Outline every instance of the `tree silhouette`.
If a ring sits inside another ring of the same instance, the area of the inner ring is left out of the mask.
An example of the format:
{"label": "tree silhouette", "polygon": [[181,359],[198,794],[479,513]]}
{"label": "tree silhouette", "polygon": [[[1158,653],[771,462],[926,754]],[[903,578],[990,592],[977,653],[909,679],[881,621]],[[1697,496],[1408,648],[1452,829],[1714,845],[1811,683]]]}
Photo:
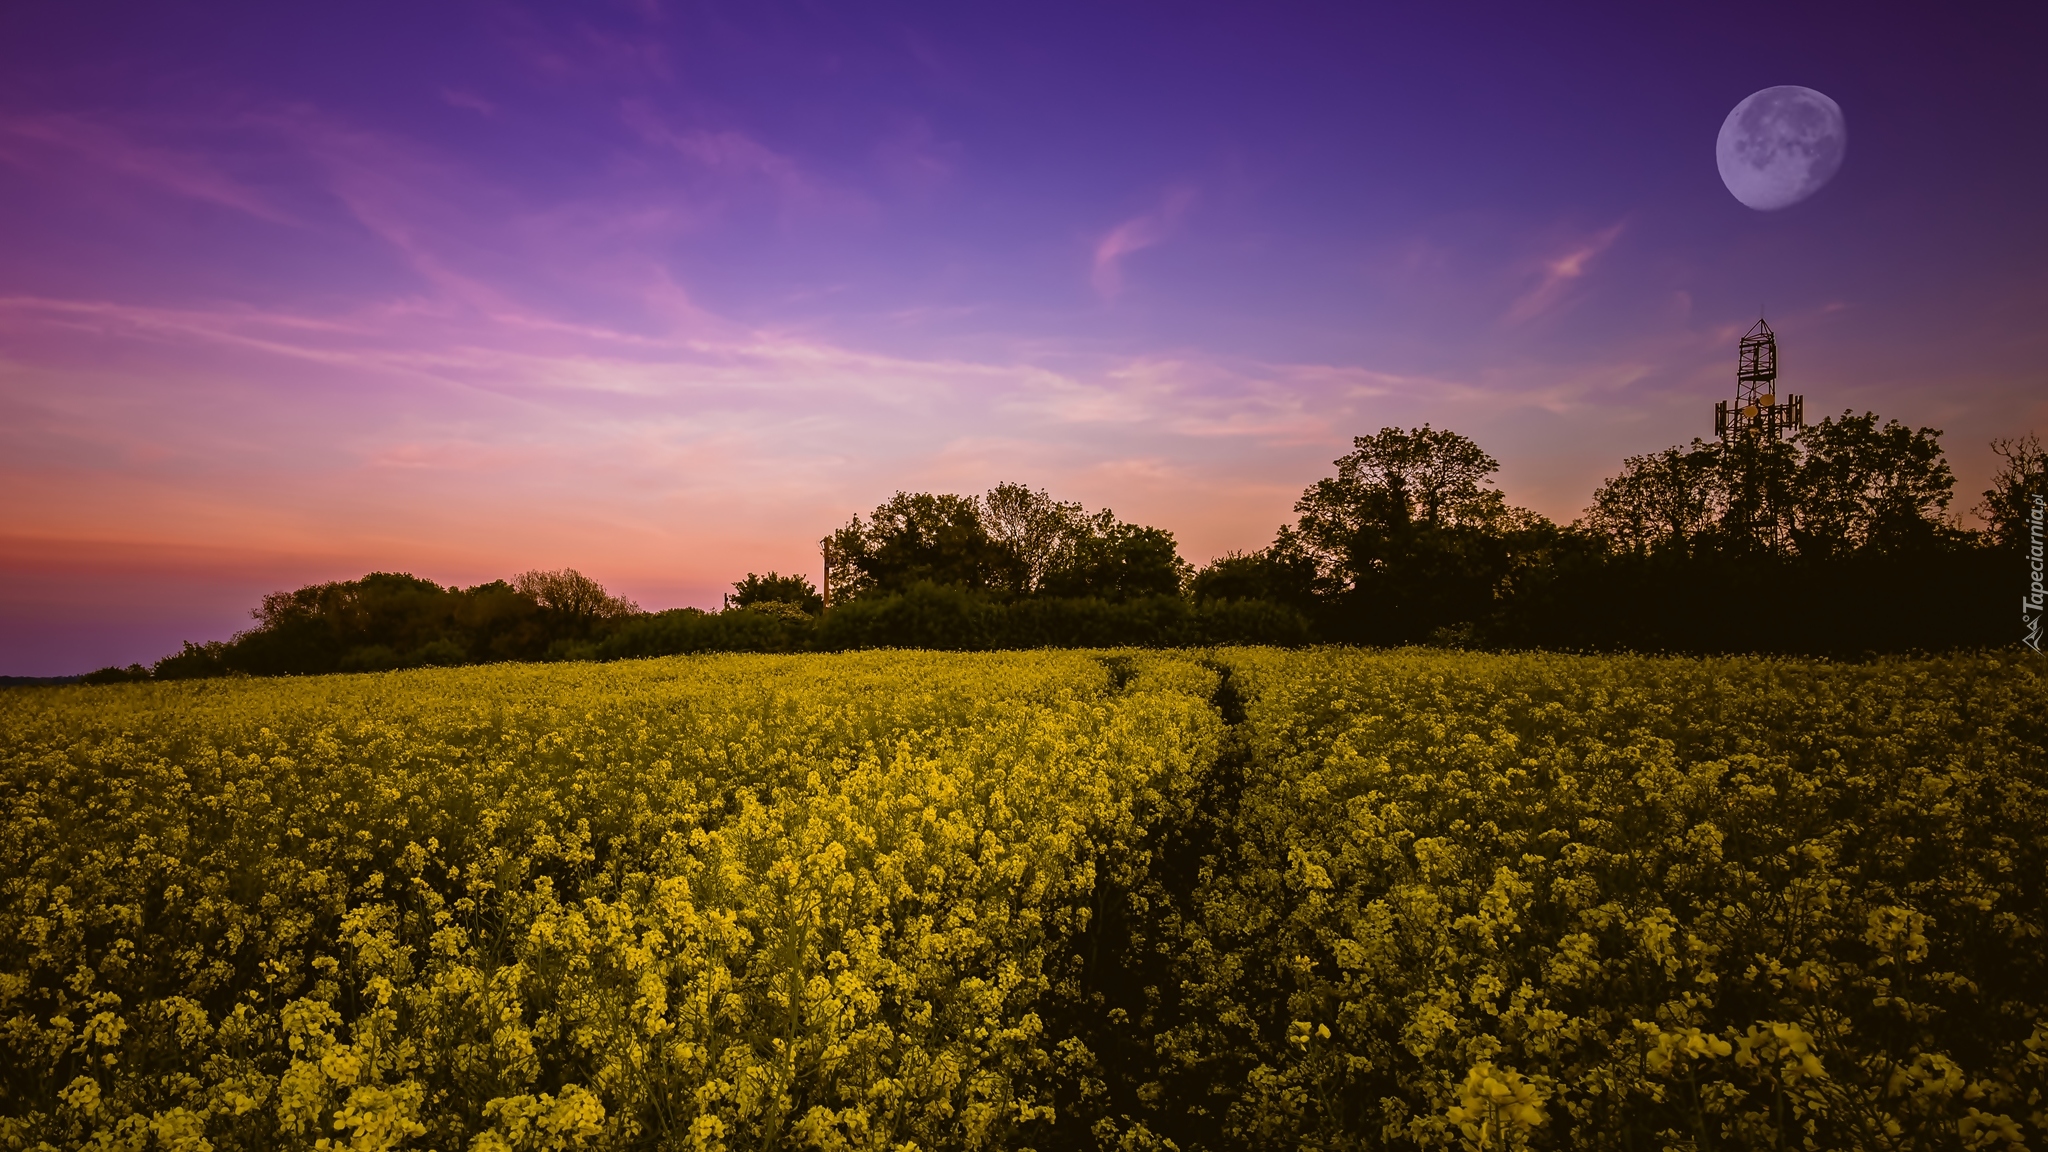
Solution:
{"label": "tree silhouette", "polygon": [[2001,548],[2020,548],[2031,544],[2030,532],[2032,500],[2037,497],[2048,498],[2048,458],[2039,439],[2032,432],[2022,437],[1993,440],[1992,449],[2004,461],[1975,511],[1987,523],[1990,536]]}

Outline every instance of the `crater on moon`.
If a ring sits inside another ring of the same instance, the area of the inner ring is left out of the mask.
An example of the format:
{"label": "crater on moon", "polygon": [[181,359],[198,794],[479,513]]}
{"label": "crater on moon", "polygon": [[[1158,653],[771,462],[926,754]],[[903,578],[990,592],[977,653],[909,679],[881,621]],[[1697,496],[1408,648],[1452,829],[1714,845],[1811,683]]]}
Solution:
{"label": "crater on moon", "polygon": [[1846,125],[1839,104],[1820,92],[1797,85],[1781,85],[1755,92],[1735,106],[1723,123],[1717,143],[1717,163],[1722,180],[1732,194],[1747,207],[1765,211],[1783,208],[1809,197],[1827,183],[1841,165],[1846,149]]}

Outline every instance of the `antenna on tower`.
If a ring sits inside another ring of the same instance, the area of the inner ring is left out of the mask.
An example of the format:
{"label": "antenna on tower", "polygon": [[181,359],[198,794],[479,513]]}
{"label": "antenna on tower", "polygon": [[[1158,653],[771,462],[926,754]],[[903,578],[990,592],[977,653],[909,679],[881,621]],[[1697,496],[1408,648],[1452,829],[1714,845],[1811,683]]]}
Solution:
{"label": "antenna on tower", "polygon": [[1725,443],[1740,438],[1780,438],[1789,431],[1803,426],[1803,395],[1789,395],[1782,404],[1777,395],[1778,357],[1774,331],[1760,315],[1760,319],[1738,342],[1737,396],[1733,402],[1719,400],[1715,407],[1715,432]]}

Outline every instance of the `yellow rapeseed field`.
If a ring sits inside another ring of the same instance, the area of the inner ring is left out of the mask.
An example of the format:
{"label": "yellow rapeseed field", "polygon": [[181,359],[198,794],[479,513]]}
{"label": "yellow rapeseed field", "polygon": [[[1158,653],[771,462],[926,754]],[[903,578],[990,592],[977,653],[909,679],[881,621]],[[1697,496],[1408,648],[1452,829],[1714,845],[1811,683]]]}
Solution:
{"label": "yellow rapeseed field", "polygon": [[2048,1147],[2048,685],[2042,664],[1989,656],[1858,664],[1397,652],[1225,650],[708,657],[0,692],[0,1148],[767,1149],[1969,1148]]}

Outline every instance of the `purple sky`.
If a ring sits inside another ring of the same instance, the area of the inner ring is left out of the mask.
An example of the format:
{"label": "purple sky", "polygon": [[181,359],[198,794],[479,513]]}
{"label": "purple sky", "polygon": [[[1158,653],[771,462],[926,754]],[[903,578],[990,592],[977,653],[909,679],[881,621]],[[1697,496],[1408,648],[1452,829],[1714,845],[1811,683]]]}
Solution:
{"label": "purple sky", "polygon": [[[1415,5],[687,5],[17,3],[0,16],[0,675],[72,673],[231,634],[263,591],[382,568],[463,583],[571,564],[651,607],[712,604],[745,571],[816,569],[816,539],[901,488],[970,492],[1015,479],[1176,532],[1190,561],[1261,545],[1354,434],[1426,421],[1464,431],[1497,456],[1510,499],[1569,521],[1621,458],[1709,433],[1712,402],[1730,392],[1735,340],[1764,307],[1779,332],[1786,390],[1804,393],[1810,417],[1854,407],[1944,429],[1966,510],[1990,474],[1989,438],[2048,429],[2048,70],[2037,61],[2048,23],[2033,6],[1700,9]],[[1811,86],[1839,101],[1849,125],[1847,162],[1821,193],[1779,213],[1744,209],[1718,181],[1714,135],[1739,99],[1777,83]]]}

